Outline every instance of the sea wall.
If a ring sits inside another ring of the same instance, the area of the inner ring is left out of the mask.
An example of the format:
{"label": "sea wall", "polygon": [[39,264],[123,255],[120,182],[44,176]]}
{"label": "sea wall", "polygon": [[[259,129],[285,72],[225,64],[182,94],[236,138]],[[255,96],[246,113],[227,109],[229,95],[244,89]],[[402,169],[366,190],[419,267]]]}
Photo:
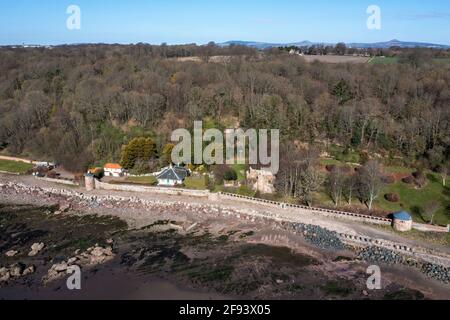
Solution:
{"label": "sea wall", "polygon": [[[47,198],[51,196],[58,198],[61,197],[67,200],[77,201],[87,206],[99,207],[100,206],[110,207],[137,208],[145,208],[152,209],[155,205],[168,206],[179,206],[185,208],[193,208],[206,214],[217,214],[253,221],[257,220],[271,222],[277,222],[289,226],[292,230],[292,225],[299,224],[301,219],[301,215],[294,221],[280,216],[273,213],[245,208],[239,209],[232,209],[221,206],[217,204],[198,204],[176,201],[172,202],[155,200],[145,200],[137,197],[107,196],[99,196],[80,193],[74,190],[35,187],[14,183],[8,183],[4,184],[0,183],[0,192],[12,192],[18,195],[24,195],[43,196]],[[423,261],[440,265],[447,268],[450,268],[450,254],[443,252],[421,247],[408,245],[404,243],[397,243],[382,239],[373,238],[365,235],[337,232],[336,234],[342,242],[353,246],[362,247],[376,247],[385,248],[398,253]]]}
{"label": "sea wall", "polygon": [[374,224],[385,225],[392,225],[392,220],[390,219],[363,215],[347,212],[325,209],[311,207],[299,205],[290,204],[267,200],[254,198],[250,197],[227,193],[220,193],[220,197],[226,199],[230,199],[242,201],[249,203],[258,204],[262,204],[267,206],[276,207],[284,209],[299,209],[306,210],[319,213],[323,215],[335,218],[344,218],[350,220],[361,222],[365,222]]}
{"label": "sea wall", "polygon": [[115,184],[105,183],[100,181],[96,179],[95,182],[95,189],[102,190],[120,191],[133,192],[152,193],[156,193],[172,195],[179,195],[197,197],[208,197],[210,193],[208,190],[194,190],[174,188],[170,188],[152,187],[135,185],[125,184]]}

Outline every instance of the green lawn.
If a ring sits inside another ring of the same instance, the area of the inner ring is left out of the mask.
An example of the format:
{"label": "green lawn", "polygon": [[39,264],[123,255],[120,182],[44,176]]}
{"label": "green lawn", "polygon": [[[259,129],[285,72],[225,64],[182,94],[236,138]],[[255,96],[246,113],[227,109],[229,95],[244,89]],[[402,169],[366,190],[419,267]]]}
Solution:
{"label": "green lawn", "polygon": [[[441,203],[441,208],[437,213],[435,219],[435,224],[446,225],[450,223],[450,214],[447,208],[449,204],[449,188],[443,188],[439,175],[432,173],[428,173],[428,184],[423,189],[415,189],[413,185],[409,185],[402,182],[398,182],[391,185],[387,185],[383,191],[382,196],[376,201],[376,205],[382,209],[394,212],[404,209],[411,213],[415,221],[421,223],[428,222],[426,217],[422,214],[429,204],[434,201]],[[391,203],[383,198],[386,193],[396,193],[400,195],[401,199],[399,203]]]}
{"label": "green lawn", "polygon": [[0,171],[3,171],[13,173],[25,174],[26,172],[34,167],[32,164],[25,163],[23,162],[19,162],[7,160],[0,160]]}
{"label": "green lawn", "polygon": [[[368,62],[371,64],[393,64],[398,63],[400,59],[397,57],[374,57]],[[432,60],[438,63],[449,64],[450,66],[450,58],[436,58]]]}
{"label": "green lawn", "polygon": [[238,181],[244,181],[246,178],[247,165],[243,164],[234,164],[236,165],[232,165],[233,170],[237,173]]}
{"label": "green lawn", "polygon": [[184,183],[186,188],[190,189],[199,190],[206,190],[208,187],[208,182],[207,177],[202,175],[203,176],[194,176],[188,177],[186,178]]}
{"label": "green lawn", "polygon": [[450,58],[438,58],[433,60],[436,62],[450,65]]}
{"label": "green lawn", "polygon": [[372,64],[393,64],[398,63],[399,59],[396,57],[375,57],[370,60],[371,65]]}
{"label": "green lawn", "polygon": [[158,182],[155,176],[146,176],[144,177],[127,177],[127,180],[126,178],[125,182],[134,184],[147,185],[156,185]]}
{"label": "green lawn", "polygon": [[[424,188],[420,189],[415,189],[414,185],[409,185],[400,181],[390,185],[386,185],[379,197],[374,203],[375,208],[391,212],[396,212],[401,210],[405,210],[411,213],[415,221],[421,223],[429,223],[423,212],[432,201],[437,201],[442,205],[435,217],[435,223],[441,225],[446,225],[450,223],[450,188],[443,188],[440,176],[432,171],[427,172],[428,182]],[[333,206],[333,202],[327,192],[323,191],[315,194],[315,205]],[[391,174],[400,173],[406,175],[414,173],[414,169],[398,166],[384,167],[386,173]],[[401,200],[397,203],[388,202],[384,197],[387,193],[395,193],[400,195]],[[338,165],[344,165],[344,162],[333,159],[322,159],[320,164],[325,165],[331,164]],[[341,209],[345,210],[345,206]]]}
{"label": "green lawn", "polygon": [[353,150],[349,149],[345,150],[345,148],[341,146],[333,145],[329,147],[329,151],[332,157],[336,160],[341,162],[354,163],[360,163],[361,159],[360,154],[357,152]]}

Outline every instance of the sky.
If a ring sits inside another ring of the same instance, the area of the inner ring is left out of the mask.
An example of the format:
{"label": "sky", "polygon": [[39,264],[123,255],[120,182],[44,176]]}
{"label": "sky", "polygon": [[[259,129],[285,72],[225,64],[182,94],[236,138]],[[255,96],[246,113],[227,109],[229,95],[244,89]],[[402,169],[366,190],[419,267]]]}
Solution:
{"label": "sky", "polygon": [[[317,42],[376,42],[393,40],[429,42],[450,45],[450,0],[270,0],[69,0],[17,0],[11,1],[1,0],[0,5],[0,45],[27,44],[51,45],[77,43],[121,43],[125,44],[141,42],[155,44],[167,43],[172,44],[194,43],[203,44],[212,41],[219,43],[231,40],[241,40],[280,43],[296,42],[306,40]],[[371,5],[377,5],[381,10],[381,30],[369,30],[366,23],[369,16],[366,9]],[[68,30],[67,25],[68,15],[67,8],[71,5],[77,5],[81,12],[79,30]]]}

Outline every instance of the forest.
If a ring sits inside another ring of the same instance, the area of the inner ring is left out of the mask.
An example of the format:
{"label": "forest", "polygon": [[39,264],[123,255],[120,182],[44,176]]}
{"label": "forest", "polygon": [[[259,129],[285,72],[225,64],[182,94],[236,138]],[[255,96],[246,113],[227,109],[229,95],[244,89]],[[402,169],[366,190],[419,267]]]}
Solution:
{"label": "forest", "polygon": [[[152,162],[167,162],[167,152],[171,150],[170,137],[173,130],[180,128],[192,129],[194,121],[203,120],[207,128],[231,128],[280,129],[282,142],[281,169],[277,179],[278,192],[298,197],[301,177],[322,183],[313,170],[321,154],[361,164],[371,160],[386,166],[404,166],[422,171],[429,170],[444,174],[443,185],[448,171],[449,149],[450,74],[448,65],[436,63],[433,57],[449,55],[447,51],[426,49],[394,49],[383,54],[400,56],[397,64],[328,64],[317,62],[308,63],[298,56],[291,56],[285,49],[276,48],[263,51],[239,46],[221,47],[212,43],[206,46],[104,45],[61,46],[48,48],[0,47],[0,150],[2,154],[26,156],[55,161],[71,171],[82,173],[90,167],[121,161],[126,145],[137,139],[150,138]],[[127,168],[137,165],[139,171],[148,164],[133,160]],[[199,57],[198,61],[180,60],[184,57]],[[213,60],[216,55],[224,58]],[[332,198],[340,198],[339,192]]]}

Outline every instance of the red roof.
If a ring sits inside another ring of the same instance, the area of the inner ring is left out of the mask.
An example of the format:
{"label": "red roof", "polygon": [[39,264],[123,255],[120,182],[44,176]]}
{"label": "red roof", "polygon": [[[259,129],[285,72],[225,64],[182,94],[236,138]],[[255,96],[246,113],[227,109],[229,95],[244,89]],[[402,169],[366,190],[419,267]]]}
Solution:
{"label": "red roof", "polygon": [[105,164],[104,169],[122,169],[122,166],[118,165],[120,164],[109,163],[107,164]]}

